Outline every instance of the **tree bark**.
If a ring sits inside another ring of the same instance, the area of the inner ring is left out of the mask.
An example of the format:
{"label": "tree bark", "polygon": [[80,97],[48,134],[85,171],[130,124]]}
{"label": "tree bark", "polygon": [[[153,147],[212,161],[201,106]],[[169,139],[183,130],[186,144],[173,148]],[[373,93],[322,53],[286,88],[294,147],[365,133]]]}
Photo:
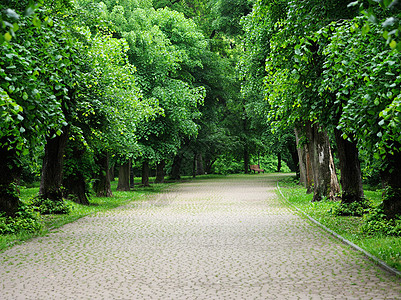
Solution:
{"label": "tree bark", "polygon": [[64,197],[77,203],[85,205],[89,205],[89,200],[87,196],[87,191],[86,186],[85,179],[82,173],[78,171],[73,175],[75,176],[69,176],[66,178],[64,178],[63,183],[64,191],[63,193]]}
{"label": "tree bark", "polygon": [[192,172],[192,177],[195,178],[197,173],[196,171],[197,163],[197,154],[195,153],[193,157]]}
{"label": "tree bark", "polygon": [[309,194],[314,192],[314,180],[313,169],[311,160],[311,156],[309,152],[309,148],[307,144],[305,145],[304,146],[305,151],[306,171],[306,181],[307,179],[306,186],[307,190],[306,193]]}
{"label": "tree bark", "polygon": [[130,173],[131,165],[130,160],[119,166],[119,174],[117,190],[120,191],[130,191]]}
{"label": "tree bark", "polygon": [[305,149],[304,145],[302,145],[300,144],[300,140],[298,132],[299,131],[295,128],[294,130],[295,134],[297,150],[298,155],[299,167],[299,173],[300,183],[307,187],[306,185],[307,181],[306,176],[306,156]]}
{"label": "tree bark", "polygon": [[278,152],[277,155],[278,164],[277,165],[277,172],[280,172],[281,170],[282,163],[281,152]]}
{"label": "tree bark", "polygon": [[358,156],[358,151],[356,142],[345,140],[342,136],[342,132],[335,128],[335,137],[337,145],[337,150],[339,161],[339,165],[341,173],[341,177],[342,197],[342,203],[348,203],[359,202],[363,200],[364,196],[362,184],[362,180],[360,164]]}
{"label": "tree bark", "polygon": [[149,171],[150,173],[149,166],[149,162],[146,160],[144,160],[142,166],[142,182],[143,186],[148,187],[150,186],[149,181]]}
{"label": "tree bark", "polygon": [[286,147],[291,156],[291,162],[287,162],[287,166],[289,167],[291,171],[296,173],[297,177],[301,176],[300,175],[299,163],[299,159],[297,151],[297,144],[293,142],[292,138],[291,141],[288,141],[287,139]]}
{"label": "tree bark", "polygon": [[171,175],[170,173],[170,178],[174,180],[179,180],[180,178],[180,174],[182,159],[183,159],[182,155],[177,154],[174,158],[172,166]]}
{"label": "tree bark", "polygon": [[130,188],[133,189],[135,185],[135,176],[134,172],[133,161],[130,161],[131,165],[130,172]]}
{"label": "tree bark", "polygon": [[204,166],[202,153],[199,153],[197,156],[197,161],[196,170],[197,168],[196,174],[199,175],[204,175],[205,171],[204,170]]}
{"label": "tree bark", "polygon": [[384,189],[383,202],[383,207],[385,215],[389,219],[395,218],[397,215],[401,215],[401,144],[397,142],[394,142],[393,153],[387,152],[386,155],[386,159],[383,167],[380,173]]}
{"label": "tree bark", "polygon": [[39,193],[39,196],[44,199],[49,199],[53,201],[62,201],[62,196],[63,169],[64,157],[65,149],[67,144],[69,132],[69,125],[63,128],[61,135],[46,139],[45,151],[45,155],[43,160],[41,181]]}
{"label": "tree bark", "polygon": [[334,163],[332,157],[329,139],[326,132],[322,131],[318,125],[308,122],[306,125],[306,129],[308,141],[308,150],[310,157],[313,173],[313,178],[314,192],[313,201],[319,201],[326,197],[333,200],[335,199],[340,190],[338,180],[335,171]]}
{"label": "tree bark", "polygon": [[165,161],[163,160],[158,163],[157,162],[156,169],[156,176],[155,183],[164,183],[165,172],[164,171],[165,165]]}
{"label": "tree bark", "polygon": [[18,163],[18,157],[15,148],[8,149],[8,146],[3,146],[8,138],[4,137],[0,141],[0,155],[1,159],[0,162],[0,212],[4,212],[8,216],[15,216],[18,209],[21,204],[19,197],[19,193],[17,185],[18,180],[20,175],[21,169]]}
{"label": "tree bark", "polygon": [[[63,182],[63,197],[71,200],[75,202],[80,204],[89,205],[89,201],[87,195],[88,191],[86,186],[85,177],[79,166],[83,163],[81,159],[84,154],[85,154],[85,150],[78,147],[70,141],[66,149],[65,154],[65,164],[64,169],[67,167],[67,171],[68,172],[64,171]],[[70,159],[75,163],[72,164],[68,163]],[[70,167],[73,170],[68,170]]]}
{"label": "tree bark", "polygon": [[114,163],[111,167],[110,165],[110,181],[113,182],[115,181],[115,169],[116,167]]}
{"label": "tree bark", "polygon": [[93,187],[97,197],[112,197],[113,195],[111,189],[110,174],[109,161],[109,157],[108,153],[103,151],[103,152],[98,153],[95,158],[95,162],[98,166],[100,171],[96,174],[95,178],[96,180]]}
{"label": "tree bark", "polygon": [[312,193],[313,189],[313,176],[312,169],[306,143],[301,145],[300,138],[299,130],[295,128],[295,133],[299,164],[300,176],[300,183],[302,183],[307,190],[307,194]]}

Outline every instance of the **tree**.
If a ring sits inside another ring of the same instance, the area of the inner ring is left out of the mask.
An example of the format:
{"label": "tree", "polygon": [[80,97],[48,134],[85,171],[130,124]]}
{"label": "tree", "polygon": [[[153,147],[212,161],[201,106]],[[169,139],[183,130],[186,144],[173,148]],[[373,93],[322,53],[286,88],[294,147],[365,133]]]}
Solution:
{"label": "tree", "polygon": [[[19,176],[19,157],[26,154],[30,148],[42,143],[42,137],[50,134],[61,135],[61,129],[68,124],[63,113],[62,100],[68,97],[68,87],[71,83],[65,76],[67,70],[72,64],[71,60],[64,58],[61,54],[73,55],[73,50],[68,48],[68,44],[61,40],[66,36],[66,30],[63,21],[57,16],[51,19],[48,17],[49,11],[44,7],[39,15],[21,17],[27,3],[16,4],[8,3],[14,5],[15,11],[19,16],[14,29],[18,27],[18,34],[11,40],[0,45],[2,54],[0,58],[2,67],[1,74],[2,79],[0,84],[1,104],[0,140],[2,156],[1,169],[5,171],[0,177],[1,193],[1,209],[11,216],[18,210],[19,202],[16,187],[16,183]],[[44,47],[47,42],[48,46]]]}
{"label": "tree", "polygon": [[[318,147],[324,148],[323,144],[329,146],[326,133],[320,139],[319,134],[324,131],[312,129],[321,127],[329,131],[336,122],[332,119],[328,121],[327,107],[320,104],[326,100],[318,91],[322,70],[322,59],[319,53],[320,45],[313,39],[314,33],[334,19],[345,18],[354,14],[356,10],[348,9],[346,1],[327,1],[323,3],[315,1],[276,1],[268,5],[255,5],[253,19],[261,25],[250,27],[254,33],[246,36],[255,37],[256,41],[263,38],[268,40],[268,55],[266,61],[266,81],[267,85],[266,94],[271,106],[270,119],[276,128],[290,124],[295,127],[309,129],[309,138],[319,138],[308,141],[315,145],[316,140],[327,141]],[[339,185],[332,181],[334,172],[321,183],[321,189],[317,187],[319,183],[315,182],[315,199],[319,199],[323,196],[333,196]],[[324,190],[324,186],[330,185],[324,181],[333,182],[330,195],[316,194]],[[313,158],[314,151],[308,151],[311,163],[319,160]],[[312,126],[306,126],[309,121],[316,124]],[[329,155],[330,149],[325,151]]]}
{"label": "tree", "polygon": [[[148,7],[136,7],[129,0],[120,6],[110,2],[108,18],[115,24],[120,36],[124,37],[128,41],[129,47],[128,53],[130,62],[137,66],[137,72],[138,82],[145,99],[157,100],[164,113],[152,119],[142,121],[138,126],[138,134],[140,141],[139,155],[144,161],[145,170],[150,162],[160,162],[175,154],[178,150],[184,138],[196,134],[198,128],[194,121],[199,115],[199,105],[203,103],[204,89],[193,84],[194,78],[193,73],[195,69],[202,68],[202,63],[199,57],[207,44],[194,22],[185,18],[183,14],[171,10],[167,8],[158,10]],[[143,174],[148,174],[146,169]]]}
{"label": "tree", "polygon": [[398,71],[401,57],[399,52],[390,50],[377,36],[379,29],[373,25],[369,32],[362,33],[359,29],[364,25],[365,19],[356,18],[352,20],[330,25],[332,29],[328,44],[324,51],[325,59],[325,71],[321,85],[322,94],[328,90],[335,92],[337,101],[341,103],[341,115],[339,121],[338,129],[342,131],[342,137],[349,141],[356,140],[361,148],[373,153],[375,157],[380,163],[380,171],[384,186],[387,190],[383,205],[386,215],[390,218],[401,212],[399,172],[401,166],[400,141],[399,129],[400,125],[400,93],[398,87],[401,78]]}

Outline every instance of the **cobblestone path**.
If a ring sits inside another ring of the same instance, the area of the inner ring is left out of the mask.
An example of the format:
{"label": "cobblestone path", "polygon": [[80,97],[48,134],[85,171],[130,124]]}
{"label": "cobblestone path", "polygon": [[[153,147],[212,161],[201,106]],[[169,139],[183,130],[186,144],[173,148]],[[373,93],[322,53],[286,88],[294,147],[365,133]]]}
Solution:
{"label": "cobblestone path", "polygon": [[34,239],[0,254],[0,299],[199,299],[401,299],[401,281],[377,267],[358,253],[330,237],[326,233],[283,206],[276,196],[274,187],[275,175],[259,175],[193,181],[177,185],[170,191],[144,202],[131,204],[122,208],[84,218],[51,233],[46,237]]}

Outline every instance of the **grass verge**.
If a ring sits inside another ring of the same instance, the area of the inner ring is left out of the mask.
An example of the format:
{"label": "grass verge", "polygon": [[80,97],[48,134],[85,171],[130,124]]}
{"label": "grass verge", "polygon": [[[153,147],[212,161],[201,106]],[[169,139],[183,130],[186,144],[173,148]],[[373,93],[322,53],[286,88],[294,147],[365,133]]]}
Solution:
{"label": "grass verge", "polygon": [[[279,181],[279,185],[284,197],[292,204],[325,226],[383,261],[390,266],[401,271],[401,237],[387,236],[381,234],[371,235],[361,232],[360,228],[364,221],[363,217],[347,216],[336,216],[331,213],[340,203],[333,201],[325,200],[318,202],[311,202],[313,194],[306,194],[306,189],[296,183],[293,177],[288,177]],[[365,197],[372,202],[374,206],[380,204],[381,200],[381,191],[372,191],[366,190]]]}
{"label": "grass verge", "polygon": [[[113,181],[112,186],[113,198],[91,196],[90,201],[90,206],[82,205],[66,200],[67,204],[72,207],[72,211],[68,214],[61,214],[41,215],[40,220],[43,226],[41,230],[35,233],[23,232],[15,234],[10,234],[0,235],[0,252],[5,250],[17,244],[19,244],[34,237],[43,236],[47,234],[51,229],[57,228],[81,218],[92,214],[109,210],[125,205],[134,201],[143,201],[150,195],[159,193],[175,183],[155,184],[147,188],[135,186],[133,190],[129,192],[116,191],[117,181]],[[28,202],[28,200],[37,195],[39,191],[38,187],[29,188],[21,187],[21,198],[23,202]]]}

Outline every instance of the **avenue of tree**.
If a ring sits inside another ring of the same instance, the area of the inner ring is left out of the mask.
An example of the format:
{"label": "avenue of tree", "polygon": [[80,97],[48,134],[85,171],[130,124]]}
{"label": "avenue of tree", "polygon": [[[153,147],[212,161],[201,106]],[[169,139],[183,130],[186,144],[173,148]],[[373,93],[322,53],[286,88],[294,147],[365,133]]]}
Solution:
{"label": "avenue of tree", "polygon": [[399,39],[401,8],[397,1],[280,0],[267,1],[257,0],[56,0],[49,1],[0,0],[1,19],[0,46],[0,213],[13,217],[21,208],[18,185],[40,173],[40,198],[60,203],[66,198],[88,205],[91,190],[98,196],[112,196],[110,182],[118,171],[118,189],[128,191],[133,188],[133,177],[139,170],[144,187],[150,185],[149,177],[154,175],[156,183],[162,183],[167,175],[172,179],[179,179],[182,174],[195,175],[215,172],[218,163],[229,168],[234,161],[241,165],[241,172],[249,173],[249,164],[258,164],[261,157],[275,157],[279,172],[282,160],[300,177],[308,192],[313,192],[313,201],[341,199],[343,204],[364,204],[363,181],[380,183],[384,190],[382,209],[388,219],[401,214],[401,43]]}

